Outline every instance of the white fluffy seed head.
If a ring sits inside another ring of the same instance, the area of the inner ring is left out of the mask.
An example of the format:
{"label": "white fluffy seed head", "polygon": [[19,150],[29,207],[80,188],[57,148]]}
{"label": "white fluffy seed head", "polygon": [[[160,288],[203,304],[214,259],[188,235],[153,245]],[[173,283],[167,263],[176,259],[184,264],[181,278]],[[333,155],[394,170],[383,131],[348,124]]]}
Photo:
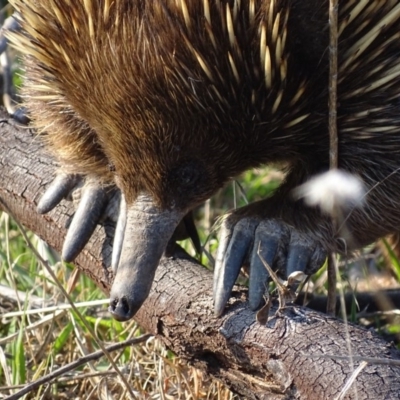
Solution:
{"label": "white fluffy seed head", "polygon": [[362,205],[365,195],[365,188],[363,183],[360,178],[354,175],[337,169],[333,169],[323,174],[317,176],[300,186],[293,191],[294,197],[298,199],[304,198],[305,203],[310,206],[319,206],[323,212],[331,215],[335,214],[336,210]]}

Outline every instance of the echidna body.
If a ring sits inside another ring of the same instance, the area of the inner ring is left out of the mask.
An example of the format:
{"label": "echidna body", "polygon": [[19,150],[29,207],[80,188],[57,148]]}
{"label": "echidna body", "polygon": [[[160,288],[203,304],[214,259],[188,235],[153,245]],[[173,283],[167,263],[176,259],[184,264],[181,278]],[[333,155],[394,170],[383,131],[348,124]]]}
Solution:
{"label": "echidna body", "polygon": [[[272,162],[283,161],[291,167],[286,181],[273,197],[233,213],[226,221],[217,258],[215,287],[217,315],[222,312],[243,259],[251,254],[250,304],[255,309],[261,301],[267,276],[256,255],[258,244],[265,248],[265,256],[270,264],[290,272],[297,269],[313,272],[322,264],[327,250],[337,249],[334,231],[328,219],[289,196],[292,190],[311,176],[328,169],[328,3],[317,0],[156,0],[152,1],[108,0],[45,0],[38,2],[12,0],[22,24],[23,32],[11,38],[26,57],[26,76],[23,91],[34,125],[46,134],[46,141],[59,161],[61,171],[88,176],[102,185],[117,184],[126,202],[126,218],[122,218],[124,240],[117,273],[111,295],[111,310],[118,319],[131,318],[148,295],[158,262],[175,228],[187,212],[208,198],[226,182],[246,170]],[[364,209],[351,212],[347,223],[359,246],[400,228],[400,214],[398,205],[400,156],[400,32],[400,0],[347,0],[339,4],[339,54],[338,99],[339,167],[360,177],[369,189]]]}

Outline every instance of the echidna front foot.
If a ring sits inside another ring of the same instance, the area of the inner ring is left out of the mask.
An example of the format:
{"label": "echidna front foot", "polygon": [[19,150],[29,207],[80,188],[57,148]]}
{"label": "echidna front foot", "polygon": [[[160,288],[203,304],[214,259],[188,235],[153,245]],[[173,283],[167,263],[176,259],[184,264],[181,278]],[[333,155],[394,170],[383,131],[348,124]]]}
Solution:
{"label": "echidna front foot", "polygon": [[[325,260],[327,252],[320,242],[297,229],[292,225],[278,218],[263,218],[252,216],[240,218],[234,212],[224,222],[221,232],[214,276],[214,308],[216,316],[220,316],[223,312],[241,268],[243,264],[249,261],[250,268],[249,287],[249,304],[251,309],[256,310],[262,304],[270,276],[261,259],[258,252],[273,270],[277,272],[279,276],[286,278],[296,271],[301,271],[308,275],[313,273],[321,267]],[[251,205],[246,208],[251,210]]]}
{"label": "echidna front foot", "polygon": [[115,220],[115,216],[118,215],[118,205],[116,206],[112,203],[119,202],[120,196],[116,194],[117,190],[113,187],[103,184],[93,177],[84,177],[75,174],[59,173],[47,189],[45,193],[40,200],[37,207],[39,213],[43,214],[49,212],[55,207],[64,199],[72,197],[77,204],[76,211],[69,226],[62,250],[62,259],[69,262],[73,261],[79,254],[89,240],[100,220],[110,217]]}

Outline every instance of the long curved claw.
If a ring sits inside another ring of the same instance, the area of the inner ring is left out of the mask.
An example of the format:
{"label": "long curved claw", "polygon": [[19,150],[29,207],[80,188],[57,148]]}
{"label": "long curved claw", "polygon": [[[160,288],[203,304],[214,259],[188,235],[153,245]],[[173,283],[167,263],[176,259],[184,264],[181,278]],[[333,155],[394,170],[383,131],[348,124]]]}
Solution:
{"label": "long curved claw", "polygon": [[89,240],[97,224],[101,217],[107,201],[107,195],[105,189],[95,182],[86,184],[82,189],[81,200],[75,213],[65,239],[62,251],[62,259],[68,262],[73,261]]}
{"label": "long curved claw", "polygon": [[265,261],[272,267],[277,257],[282,258],[281,249],[288,241],[290,236],[290,231],[275,220],[263,220],[258,226],[255,233],[255,237],[250,266],[249,293],[249,305],[252,310],[257,310],[260,306],[262,304],[270,275],[269,273],[263,264],[258,253],[259,248]]}
{"label": "long curved claw", "polygon": [[[225,306],[230,296],[231,292],[250,247],[253,242],[254,232],[256,228],[258,221],[251,218],[244,218],[235,225],[233,234],[230,241],[223,258],[219,257],[217,258],[217,262],[221,264],[216,267],[216,272],[214,278],[214,312],[216,316],[220,316],[223,312]],[[225,243],[222,244],[225,248]]]}
{"label": "long curved claw", "polygon": [[188,236],[191,240],[194,247],[197,253],[200,254],[202,253],[202,248],[200,239],[194,220],[193,212],[191,210],[183,219],[184,226]]}
{"label": "long curved claw", "polygon": [[116,274],[118,267],[122,250],[125,233],[127,217],[127,208],[126,204],[125,197],[121,194],[120,204],[118,218],[116,226],[114,239],[113,244],[111,267],[114,274]]}
{"label": "long curved claw", "polygon": [[312,253],[312,249],[303,247],[300,245],[294,245],[289,248],[288,261],[286,271],[287,276],[290,276],[294,272],[299,271],[304,272],[306,269],[310,259]]}
{"label": "long curved claw", "polygon": [[80,179],[80,175],[70,174],[60,174],[56,176],[56,177],[47,189],[44,194],[41,198],[37,206],[37,210],[39,214],[44,214],[49,212],[61,202],[61,200],[68,196],[72,189],[76,186]]}
{"label": "long curved claw", "polygon": [[286,275],[289,276],[294,272],[297,271],[305,272],[310,261],[311,256],[314,250],[315,242],[311,239],[300,233],[294,230],[291,235],[291,241],[289,245],[287,261],[286,270]]}
{"label": "long curved claw", "polygon": [[175,230],[173,235],[170,240],[167,250],[168,255],[171,249],[173,253],[174,246],[175,242],[187,239],[190,239],[192,243],[197,254],[200,255],[202,252],[202,248],[200,238],[195,224],[193,211],[189,211],[183,218]]}
{"label": "long curved claw", "polygon": [[28,125],[30,122],[30,118],[28,115],[27,109],[24,107],[20,107],[16,109],[15,109],[11,116],[14,120],[23,125]]}
{"label": "long curved claw", "polygon": [[231,239],[233,232],[234,225],[231,224],[229,220],[224,221],[219,233],[219,243],[217,251],[214,270],[213,283],[213,297],[215,300],[217,293],[217,288],[219,281],[219,277],[221,274],[222,269],[225,255]]}

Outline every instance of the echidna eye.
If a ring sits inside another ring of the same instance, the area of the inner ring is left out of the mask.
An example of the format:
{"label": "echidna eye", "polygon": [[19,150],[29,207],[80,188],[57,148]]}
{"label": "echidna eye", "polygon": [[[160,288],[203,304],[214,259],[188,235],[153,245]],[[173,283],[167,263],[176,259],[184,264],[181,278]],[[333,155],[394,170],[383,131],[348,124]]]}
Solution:
{"label": "echidna eye", "polygon": [[189,184],[194,180],[196,180],[197,176],[197,171],[195,170],[190,166],[186,166],[182,168],[180,172],[180,179],[182,184]]}
{"label": "echidna eye", "polygon": [[170,174],[170,179],[171,183],[182,188],[189,189],[197,184],[202,174],[202,170],[201,163],[195,160],[190,160],[192,161],[187,161],[179,165],[172,170]]}

